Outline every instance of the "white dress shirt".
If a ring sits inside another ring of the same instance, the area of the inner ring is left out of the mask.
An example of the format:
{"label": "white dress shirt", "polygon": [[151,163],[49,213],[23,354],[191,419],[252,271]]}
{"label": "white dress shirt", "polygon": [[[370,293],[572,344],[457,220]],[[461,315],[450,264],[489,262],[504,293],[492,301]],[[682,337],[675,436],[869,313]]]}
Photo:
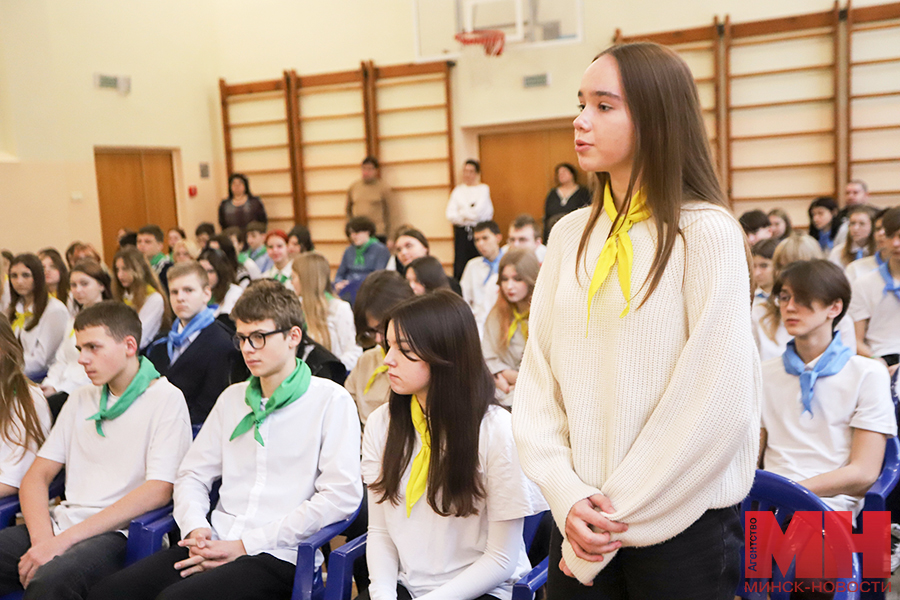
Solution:
{"label": "white dress shirt", "polygon": [[[853,282],[849,315],[854,322],[868,320],[868,326],[865,339],[871,350],[873,356],[877,357],[900,353],[900,300],[892,293],[884,293],[885,281],[878,269],[859,277]],[[894,277],[894,286],[898,280]]]}
{"label": "white dress shirt", "polygon": [[474,313],[479,332],[479,337],[483,336],[484,326],[487,316],[497,301],[499,289],[498,284],[498,272],[491,273],[490,265],[484,257],[479,256],[470,260],[466,265],[460,280],[463,297]]}
{"label": "white dress shirt", "polygon": [[[14,332],[22,344],[24,353],[24,372],[30,377],[46,374],[66,333],[66,327],[69,317],[68,310],[64,304],[57,299],[50,297],[40,320],[35,327],[30,330],[15,328]],[[15,310],[20,313],[23,311],[23,303],[19,300]]]}
{"label": "white dress shirt", "polygon": [[330,351],[341,360],[349,373],[355,367],[364,350],[356,343],[356,329],[352,309],[349,303],[337,297],[334,297],[328,300],[328,307],[327,324],[331,345]]}
{"label": "white dress shirt", "polygon": [[483,183],[472,186],[461,184],[456,186],[451,193],[446,212],[446,217],[452,224],[462,227],[471,227],[480,222],[489,220],[493,217],[494,211],[490,195],[489,187]]}

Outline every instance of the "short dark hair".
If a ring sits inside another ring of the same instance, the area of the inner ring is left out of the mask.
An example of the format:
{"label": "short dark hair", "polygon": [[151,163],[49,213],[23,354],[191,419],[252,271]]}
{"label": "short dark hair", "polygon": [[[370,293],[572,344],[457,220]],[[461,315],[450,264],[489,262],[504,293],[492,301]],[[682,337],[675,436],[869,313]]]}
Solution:
{"label": "short dark hair", "polygon": [[499,226],[496,222],[492,220],[482,221],[476,224],[473,229],[473,233],[477,233],[486,229],[490,231],[495,234],[502,234]]}
{"label": "short dark hair", "polygon": [[136,246],[137,240],[137,234],[133,232],[129,232],[122,236],[118,241],[119,248],[122,249],[129,246]]}
{"label": "short dark hair", "polygon": [[233,193],[231,189],[231,186],[234,180],[237,179],[241,180],[244,185],[245,189],[245,193],[248,197],[252,196],[250,189],[250,185],[248,179],[244,174],[238,173],[233,173],[229,178],[229,187],[228,191],[229,199],[233,199]]}
{"label": "short dark hair", "polygon": [[315,247],[311,237],[311,233],[307,227],[299,223],[288,232],[288,238],[292,237],[296,237],[300,246],[304,252],[314,251]]}
{"label": "short dark hair", "polygon": [[558,177],[558,173],[560,168],[564,168],[570,172],[573,178],[573,182],[577,183],[578,179],[578,174],[576,168],[572,164],[565,162],[556,165],[554,169],[554,178],[557,184],[559,183]]}
{"label": "short dark hair", "polygon": [[797,302],[809,308],[814,300],[830,306],[835,300],[841,300],[843,305],[840,314],[834,318],[833,327],[836,327],[848,310],[851,299],[851,286],[842,269],[829,260],[821,259],[815,259],[806,261],[797,261],[790,264],[781,271],[773,285],[772,294],[776,299],[785,285],[789,286]]}
{"label": "short dark hair", "polygon": [[196,261],[192,260],[175,264],[167,272],[167,279],[170,284],[176,279],[193,274],[197,276],[203,288],[209,286],[209,278],[204,268]]}
{"label": "short dark hair", "polygon": [[157,225],[153,224],[149,224],[142,227],[138,230],[138,235],[153,235],[157,242],[163,242],[164,238],[164,233],[161,228]]}
{"label": "short dark hair", "polygon": [[205,234],[211,237],[211,236],[215,235],[215,227],[212,223],[206,222],[201,222],[195,230],[195,236],[198,236],[202,234]]}
{"label": "short dark hair", "polygon": [[439,289],[450,289],[449,280],[439,260],[433,256],[430,255],[417,258],[410,262],[407,268],[412,269],[419,283],[425,288],[426,292],[430,292]]}
{"label": "short dark hair", "polygon": [[186,239],[187,237],[186,233],[184,229],[176,226],[177,227],[172,227],[167,231],[169,232],[174,231],[178,233],[181,237],[182,239]]}
{"label": "short dark hair", "polygon": [[885,212],[882,217],[882,221],[886,236],[891,237],[900,229],[900,207],[893,207]]}
{"label": "short dark hair", "polygon": [[366,216],[356,216],[348,220],[345,227],[345,233],[349,238],[350,232],[358,232],[367,231],[369,235],[374,237],[376,233],[376,228],[374,222]]}
{"label": "short dark hair", "polygon": [[541,237],[542,232],[541,227],[533,216],[529,214],[520,214],[511,223],[512,228],[516,230],[525,228],[529,226],[532,227],[536,238]]}
{"label": "short dark hair", "polygon": [[360,287],[353,307],[353,311],[359,345],[366,348],[371,346],[375,343],[368,324],[368,314],[382,323],[393,308],[405,300],[414,297],[414,293],[406,279],[394,270],[381,270],[369,274]]}
{"label": "short dark hair", "polygon": [[105,328],[109,335],[118,342],[122,342],[129,336],[134,338],[138,347],[140,347],[142,331],[142,324],[136,311],[124,303],[111,300],[105,300],[83,309],[75,318],[74,331],[82,331],[87,328],[101,326]]}
{"label": "short dark hair", "polygon": [[768,217],[762,210],[752,210],[742,214],[739,219],[739,221],[745,233],[749,235],[769,226],[770,225]]}
{"label": "short dark hair", "polygon": [[245,229],[245,233],[253,232],[265,234],[267,231],[267,227],[264,223],[257,221],[252,221],[247,225]]}
{"label": "short dark hair", "polygon": [[361,166],[366,164],[370,165],[376,169],[380,168],[379,160],[375,157],[370,155],[364,158],[361,164]]}
{"label": "short dark hair", "polygon": [[751,252],[752,256],[759,256],[771,260],[777,247],[781,240],[774,238],[769,238],[771,239],[762,240],[753,245]]}
{"label": "short dark hair", "polygon": [[232,320],[247,323],[257,322],[270,319],[274,322],[277,329],[287,330],[296,326],[302,329],[305,324],[302,308],[299,299],[296,294],[277,281],[266,279],[260,279],[252,282],[245,290],[232,309],[230,315]]}
{"label": "short dark hair", "polygon": [[480,162],[474,159],[468,159],[464,162],[464,166],[467,165],[472,165],[477,173],[481,172]]}
{"label": "short dark hair", "polygon": [[410,227],[405,227],[397,231],[394,238],[395,241],[404,236],[413,238],[420,242],[426,249],[430,249],[429,243],[425,235],[420,230]]}

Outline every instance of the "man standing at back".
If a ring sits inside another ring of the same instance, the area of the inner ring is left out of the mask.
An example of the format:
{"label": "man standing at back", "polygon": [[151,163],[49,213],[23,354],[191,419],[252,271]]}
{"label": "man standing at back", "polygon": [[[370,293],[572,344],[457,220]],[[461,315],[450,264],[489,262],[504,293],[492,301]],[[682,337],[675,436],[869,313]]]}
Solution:
{"label": "man standing at back", "polygon": [[376,227],[376,236],[382,243],[386,243],[390,230],[390,217],[392,196],[391,188],[380,179],[378,160],[372,156],[366,156],[361,165],[362,179],[352,184],[348,191],[346,211],[348,218],[364,216],[372,220]]}
{"label": "man standing at back", "polygon": [[860,179],[854,179],[849,181],[845,189],[845,204],[838,214],[837,217],[842,223],[836,235],[835,242],[835,246],[839,246],[846,241],[849,225],[848,211],[852,206],[865,205],[869,203],[869,197],[867,183]]}

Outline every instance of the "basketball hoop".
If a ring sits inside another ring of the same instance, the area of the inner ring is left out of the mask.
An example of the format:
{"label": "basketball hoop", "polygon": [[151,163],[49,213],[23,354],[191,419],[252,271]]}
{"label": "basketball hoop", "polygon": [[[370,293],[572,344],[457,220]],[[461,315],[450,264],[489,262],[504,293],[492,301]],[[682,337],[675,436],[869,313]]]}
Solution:
{"label": "basketball hoop", "polygon": [[455,39],[464,45],[483,45],[486,56],[498,56],[502,54],[505,42],[505,35],[503,31],[495,30],[474,30],[467,32],[460,32],[455,35]]}

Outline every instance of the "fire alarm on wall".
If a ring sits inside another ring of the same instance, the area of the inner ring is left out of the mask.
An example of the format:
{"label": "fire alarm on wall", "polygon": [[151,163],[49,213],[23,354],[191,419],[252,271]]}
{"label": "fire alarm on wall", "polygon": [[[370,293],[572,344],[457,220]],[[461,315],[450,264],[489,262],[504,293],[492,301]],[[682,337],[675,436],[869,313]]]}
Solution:
{"label": "fire alarm on wall", "polygon": [[198,192],[198,190],[197,186],[189,186],[188,191],[189,196],[193,198],[197,196]]}

